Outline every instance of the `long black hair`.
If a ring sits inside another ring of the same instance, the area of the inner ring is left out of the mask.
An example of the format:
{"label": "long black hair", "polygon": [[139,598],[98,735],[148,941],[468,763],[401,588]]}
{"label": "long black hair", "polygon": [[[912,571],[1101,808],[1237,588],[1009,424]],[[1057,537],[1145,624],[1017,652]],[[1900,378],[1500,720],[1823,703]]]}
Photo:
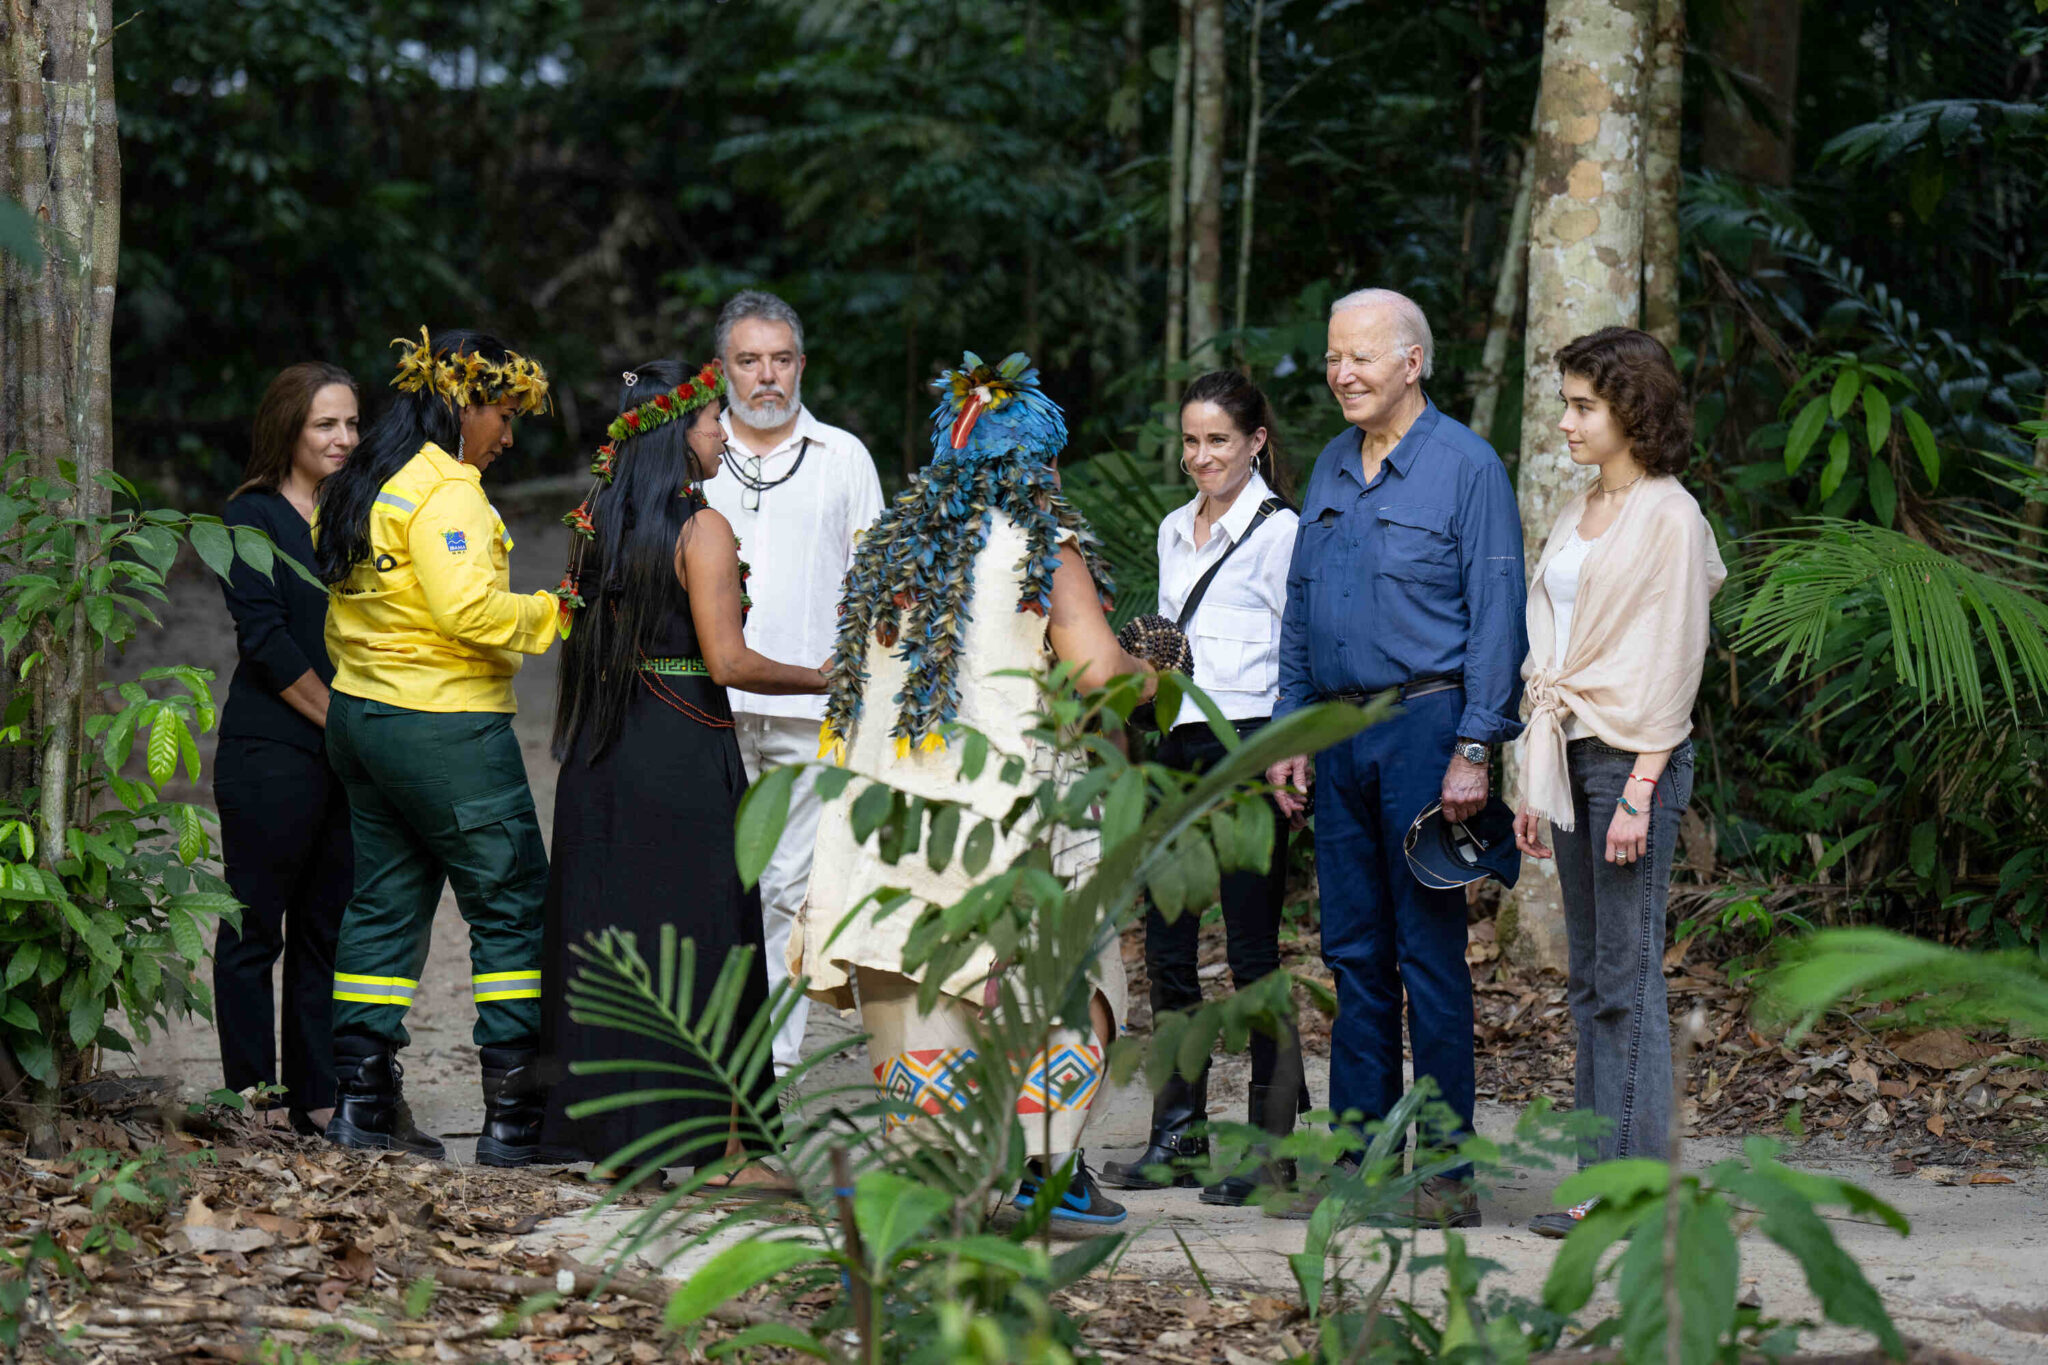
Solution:
{"label": "long black hair", "polygon": [[[645,648],[670,612],[688,608],[675,568],[682,528],[704,502],[684,489],[701,481],[702,469],[688,442],[687,431],[701,416],[696,412],[617,443],[613,480],[588,501],[594,535],[572,568],[577,593],[585,600],[561,655],[552,753],[564,763],[580,735],[588,737],[587,758],[594,763],[619,737]],[[645,362],[635,372],[636,383],[621,386],[618,411],[624,413],[675,387],[697,372],[672,359]]]}
{"label": "long black hair", "polygon": [[1261,388],[1241,372],[1233,369],[1222,369],[1200,375],[1188,384],[1181,399],[1180,410],[1196,402],[1211,402],[1223,410],[1241,435],[1249,437],[1263,426],[1266,433],[1264,447],[1254,456],[1254,464],[1269,487],[1284,503],[1290,500],[1291,488],[1281,450],[1277,420],[1272,405]]}
{"label": "long black hair", "polygon": [[[315,573],[325,584],[338,585],[370,554],[369,525],[370,509],[379,490],[430,441],[454,456],[459,450],[461,413],[447,396],[423,390],[397,393],[387,408],[365,431],[360,445],[341,469],[327,479],[322,489],[319,535],[315,552]],[[503,363],[511,353],[497,338],[468,329],[451,329],[431,336],[435,357],[472,352],[493,363]]]}

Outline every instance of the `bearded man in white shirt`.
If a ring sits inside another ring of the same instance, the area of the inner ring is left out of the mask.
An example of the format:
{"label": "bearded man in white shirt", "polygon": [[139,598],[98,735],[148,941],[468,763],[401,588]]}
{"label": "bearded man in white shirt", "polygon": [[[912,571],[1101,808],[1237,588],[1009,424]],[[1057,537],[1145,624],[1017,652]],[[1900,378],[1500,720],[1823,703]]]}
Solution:
{"label": "bearded man in white shirt", "polygon": [[[818,421],[802,403],[801,381],[806,361],[802,323],[791,305],[770,293],[748,290],[735,295],[720,312],[715,345],[729,382],[729,408],[721,420],[729,447],[722,477],[703,484],[708,502],[731,522],[752,571],[747,587],[753,603],[744,628],[747,644],[772,658],[823,662],[833,650],[842,578],[852,559],[855,540],[879,515],[883,498],[874,462],[864,444],[851,433]],[[810,779],[797,782],[783,835],[761,878],[766,962],[771,989],[787,978],[785,955],[794,920],[806,897],[820,806]],[[824,697],[729,692],[738,741],[750,782],[773,767],[810,762],[817,755]],[[798,1063],[809,1010],[809,997],[801,997],[773,1043],[778,1076]]]}

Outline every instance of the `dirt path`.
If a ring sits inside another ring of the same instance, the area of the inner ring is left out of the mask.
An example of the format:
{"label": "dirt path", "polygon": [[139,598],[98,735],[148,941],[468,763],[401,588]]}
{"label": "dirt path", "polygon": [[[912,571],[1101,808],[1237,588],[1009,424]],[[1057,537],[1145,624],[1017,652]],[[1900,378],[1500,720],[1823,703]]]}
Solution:
{"label": "dirt path", "polygon": [[[1915,1226],[1909,1241],[1872,1226],[1836,1221],[1837,1236],[1860,1258],[1905,1332],[2001,1361],[2048,1361],[2048,1179],[2037,1171],[2014,1173],[2014,1184],[1942,1185],[1926,1172],[1895,1178],[1865,1155],[1817,1138],[1796,1153],[1798,1163],[1858,1180],[1901,1207]],[[1189,1253],[1212,1282],[1293,1295],[1286,1255],[1301,1250],[1306,1225],[1267,1220],[1254,1211],[1216,1209],[1197,1203],[1191,1190],[1127,1196],[1140,1230],[1122,1270],[1173,1282],[1190,1282]],[[451,896],[444,896],[410,1028],[407,1088],[422,1125],[448,1138],[453,1160],[469,1161],[480,1110],[464,928]],[[192,563],[174,581],[164,631],[135,642],[114,672],[126,678],[158,663],[193,663],[216,671],[216,696],[224,697],[234,658],[232,627],[216,586]],[[1554,1176],[1525,1172],[1506,1180],[1482,1202],[1486,1226],[1470,1235],[1471,1250],[1503,1266],[1487,1285],[1537,1297],[1557,1246],[1521,1230],[1528,1217],[1550,1207]],[[161,1033],[118,1069],[174,1077],[195,1097],[220,1085],[219,1056],[211,1027],[195,1020]],[[546,751],[555,682],[554,656],[530,661],[518,680],[520,736],[544,829],[551,824],[556,768]],[[1817,1307],[1785,1253],[1752,1233],[1743,1242],[1743,1269],[1775,1316],[1817,1315]],[[567,532],[548,519],[515,517],[514,587],[524,591],[553,584],[565,556]],[[1114,1090],[1088,1133],[1094,1161],[1126,1155],[1143,1142],[1150,1104],[1140,1089]],[[585,1248],[603,1242],[605,1226],[565,1217],[535,1232],[536,1244]],[[1234,1057],[1219,1064],[1213,1088],[1221,1096],[1242,1096],[1246,1062]],[[851,1027],[829,1010],[812,1014],[811,1046],[845,1036]],[[1481,1103],[1478,1124],[1487,1134],[1505,1135],[1516,1115],[1504,1106]],[[1711,1138],[1692,1144],[1688,1165],[1734,1155],[1735,1143]],[[847,1059],[820,1083],[851,1083],[859,1078],[860,1063]],[[1310,1083],[1319,1097],[1327,1094],[1327,1059],[1312,1059]],[[1440,1239],[1424,1236],[1417,1249],[1426,1256]],[[664,1267],[670,1275],[687,1274],[689,1261]],[[182,796],[211,803],[209,787]],[[210,769],[211,736],[200,742]],[[1434,1301],[1425,1277],[1421,1301]]]}

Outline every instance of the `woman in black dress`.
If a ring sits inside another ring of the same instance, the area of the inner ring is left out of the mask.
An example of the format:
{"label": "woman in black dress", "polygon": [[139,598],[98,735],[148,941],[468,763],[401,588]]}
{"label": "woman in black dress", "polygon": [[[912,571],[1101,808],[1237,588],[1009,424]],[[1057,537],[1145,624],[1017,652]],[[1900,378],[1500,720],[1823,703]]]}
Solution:
{"label": "woman in black dress", "polygon": [[[222,588],[237,629],[238,661],[221,721],[214,776],[227,882],[245,907],[240,931],[223,925],[217,938],[214,970],[215,1010],[225,1084],[233,1090],[280,1083],[271,970],[283,955],[283,1080],[292,1125],[307,1134],[324,1128],[335,1098],[329,999],[337,934],[354,879],[347,798],[325,757],[324,734],[332,669],[323,639],[328,594],[280,562],[266,578],[238,558]],[[354,379],[340,367],[309,361],[289,367],[273,380],[258,407],[245,479],[223,510],[226,524],[261,529],[282,552],[306,566],[313,562],[310,524],[321,483],[347,460],[358,443],[358,399]]]}
{"label": "woman in black dress", "polygon": [[[572,1061],[634,1059],[688,1063],[677,1051],[631,1033],[580,1026],[569,1018],[565,986],[578,961],[568,948],[606,926],[633,932],[644,956],[655,951],[664,922],[696,943],[696,1000],[704,1001],[731,951],[746,945],[755,952],[734,1038],[767,1002],[759,892],[742,887],[734,854],[734,822],[747,783],[724,689],[728,687],[769,694],[822,693],[822,671],[766,659],[743,642],[743,572],[730,523],[704,503],[701,484],[721,470],[726,382],[716,363],[693,372],[665,359],[627,373],[611,438],[593,467],[601,485],[567,520],[584,541],[564,589],[580,597],[562,659],[553,752],[560,762],[544,940],[542,1069],[551,1087],[541,1144],[560,1159],[589,1159],[600,1167],[629,1142],[673,1124],[731,1112],[731,1104],[706,1100],[641,1104],[572,1121],[566,1109],[580,1101],[642,1088],[692,1088],[692,1080],[664,1070],[574,1077]],[[706,1136],[675,1162],[699,1166],[742,1151],[737,1140],[705,1127]],[[781,1177],[752,1162],[730,1177],[737,1184],[769,1184]]]}

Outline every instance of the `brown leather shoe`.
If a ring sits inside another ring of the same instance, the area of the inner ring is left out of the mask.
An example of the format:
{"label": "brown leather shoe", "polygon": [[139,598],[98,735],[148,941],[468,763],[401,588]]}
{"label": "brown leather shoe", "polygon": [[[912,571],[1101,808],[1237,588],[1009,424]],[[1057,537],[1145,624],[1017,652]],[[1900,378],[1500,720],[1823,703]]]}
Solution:
{"label": "brown leather shoe", "polygon": [[1415,1193],[1411,1207],[1417,1224],[1422,1227],[1473,1228],[1481,1226],[1482,1220],[1475,1193],[1468,1182],[1455,1180],[1443,1175],[1426,1179]]}

